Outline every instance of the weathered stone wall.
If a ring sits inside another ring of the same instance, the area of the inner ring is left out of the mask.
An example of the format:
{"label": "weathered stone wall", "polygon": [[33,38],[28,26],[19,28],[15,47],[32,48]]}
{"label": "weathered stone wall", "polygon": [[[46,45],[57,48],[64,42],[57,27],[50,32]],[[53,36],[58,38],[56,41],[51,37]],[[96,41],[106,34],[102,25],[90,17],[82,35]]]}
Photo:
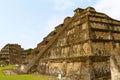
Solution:
{"label": "weathered stone wall", "polygon": [[[112,47],[112,43],[108,41],[106,42],[102,41],[98,41],[96,42],[97,39],[109,40],[110,38],[110,33],[109,31],[105,31],[97,30],[96,29],[107,29],[107,25],[98,23],[91,23],[87,20],[94,20],[94,16],[93,18],[83,17],[83,14],[81,17],[74,17],[74,20],[67,26],[65,31],[62,33],[61,34],[54,43],[49,49],[43,56],[42,60],[44,61],[42,62],[40,60],[38,68],[38,71],[41,73],[53,75],[57,76],[60,72],[63,76],[71,77],[72,75],[72,79],[85,80],[95,80],[104,79],[109,80],[110,78],[111,73],[110,72],[110,65],[109,61],[110,51]],[[108,56],[107,60],[105,60],[101,57],[99,58],[95,56]],[[107,17],[102,14],[99,14],[95,16],[100,16]],[[90,56],[94,56],[93,58],[96,60],[90,60],[92,59],[88,57]],[[66,18],[64,22],[68,22]],[[85,16],[87,12],[86,13],[84,12]],[[44,67],[45,69],[41,68]],[[90,28],[92,28],[94,29],[90,29]],[[42,63],[44,62],[45,60],[45,63]],[[75,15],[77,16],[77,14]]]}
{"label": "weathered stone wall", "polygon": [[[40,42],[34,52],[37,56],[37,60],[34,60],[39,63],[37,68],[38,72],[42,73],[43,74],[55,75],[56,77],[60,72],[63,76],[70,77],[72,76],[71,80],[111,80],[111,72],[112,74],[112,78],[114,77],[113,73],[119,73],[120,71],[119,72],[120,66],[119,68],[120,62],[119,58],[120,42],[120,21],[115,20],[102,13],[96,12],[94,8],[91,7],[84,9],[79,8],[74,11],[75,13],[73,17],[66,17],[64,20],[63,24],[60,25],[56,27],[54,31],[53,31],[46,37],[44,39],[41,43]],[[110,57],[112,57],[113,62],[111,61],[110,63]],[[34,59],[36,58],[35,56]],[[112,66],[109,65],[111,64]]]}

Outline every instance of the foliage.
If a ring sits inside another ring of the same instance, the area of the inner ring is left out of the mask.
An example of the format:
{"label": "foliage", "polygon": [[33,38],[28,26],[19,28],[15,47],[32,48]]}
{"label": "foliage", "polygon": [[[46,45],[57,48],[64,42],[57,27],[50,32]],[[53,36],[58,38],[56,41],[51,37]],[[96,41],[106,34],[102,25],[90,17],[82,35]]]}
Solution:
{"label": "foliage", "polygon": [[30,52],[34,49],[30,48],[25,50],[24,50],[27,55],[28,53],[28,55],[32,53]]}

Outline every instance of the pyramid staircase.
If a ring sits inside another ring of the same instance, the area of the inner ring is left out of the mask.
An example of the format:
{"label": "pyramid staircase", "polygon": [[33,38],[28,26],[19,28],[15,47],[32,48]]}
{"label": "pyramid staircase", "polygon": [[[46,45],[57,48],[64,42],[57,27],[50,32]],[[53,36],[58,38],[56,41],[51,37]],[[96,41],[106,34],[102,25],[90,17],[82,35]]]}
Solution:
{"label": "pyramid staircase", "polygon": [[94,12],[95,11],[94,8],[90,7],[86,8],[85,10],[80,8],[78,8],[75,10],[74,11],[75,13],[73,17],[67,17],[64,19],[64,23],[59,25],[56,27],[54,28],[56,29],[49,34],[48,35],[48,36],[44,38],[44,40],[40,43],[38,44],[37,48],[34,49],[32,54],[36,54],[37,51],[37,56],[33,59],[30,61],[29,62],[26,66],[23,72],[23,73],[27,73],[31,70],[34,65],[38,64],[39,61],[42,56],[42,54],[43,56],[46,51],[47,53],[47,51],[57,39],[62,33],[63,32],[64,32],[69,25],[72,25],[70,24],[76,20],[76,19],[85,17],[85,16],[89,15],[90,12]]}
{"label": "pyramid staircase", "polygon": [[[68,17],[65,19],[69,19],[67,23],[68,24],[64,24],[64,23],[59,25],[59,26],[56,27],[54,31],[53,31],[46,37],[44,39],[39,45],[38,43],[39,50],[40,50],[37,54],[37,56],[28,63],[23,71],[23,73],[28,73],[32,67],[36,64],[38,64],[39,61],[42,56],[52,45],[57,39],[65,29],[69,26],[72,21],[74,21],[75,17],[74,15],[72,18]],[[36,52],[34,51],[32,54],[33,54]],[[58,29],[59,27],[59,31]],[[39,46],[40,46],[41,47],[39,47]]]}

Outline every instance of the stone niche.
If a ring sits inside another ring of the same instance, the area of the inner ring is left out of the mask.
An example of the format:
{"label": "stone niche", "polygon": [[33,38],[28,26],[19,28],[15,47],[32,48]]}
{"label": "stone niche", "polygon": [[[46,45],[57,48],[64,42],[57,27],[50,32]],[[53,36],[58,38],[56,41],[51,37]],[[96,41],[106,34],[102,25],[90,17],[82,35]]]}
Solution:
{"label": "stone niche", "polygon": [[[110,67],[109,63],[110,65],[109,59],[108,61],[98,62],[92,62],[91,67],[91,69],[90,69],[92,76],[91,74],[92,79],[90,80],[110,80],[111,76],[110,77],[111,74]],[[107,78],[107,76],[108,76],[108,77]]]}
{"label": "stone niche", "polygon": [[97,42],[93,42],[95,43],[91,43],[93,44],[92,47],[93,51],[93,55],[101,56],[110,55],[112,51],[112,43],[110,42],[103,43]]}

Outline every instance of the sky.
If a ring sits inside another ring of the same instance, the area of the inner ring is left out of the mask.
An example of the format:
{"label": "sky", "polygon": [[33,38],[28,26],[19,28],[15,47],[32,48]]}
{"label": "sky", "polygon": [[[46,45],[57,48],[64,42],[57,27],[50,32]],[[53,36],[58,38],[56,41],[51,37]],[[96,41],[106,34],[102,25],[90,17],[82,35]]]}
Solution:
{"label": "sky", "polygon": [[86,8],[90,6],[94,7],[96,10],[96,11],[105,13],[109,16],[115,19],[120,20],[120,4],[119,6],[120,0],[0,0],[0,49],[9,43],[12,44],[17,44],[21,45],[21,47],[26,49],[30,48],[34,48],[36,47],[38,43],[40,43],[43,39],[45,37],[58,25],[62,23],[63,23],[64,18],[68,16],[73,16],[74,14],[74,10],[79,7],[80,8]]}

